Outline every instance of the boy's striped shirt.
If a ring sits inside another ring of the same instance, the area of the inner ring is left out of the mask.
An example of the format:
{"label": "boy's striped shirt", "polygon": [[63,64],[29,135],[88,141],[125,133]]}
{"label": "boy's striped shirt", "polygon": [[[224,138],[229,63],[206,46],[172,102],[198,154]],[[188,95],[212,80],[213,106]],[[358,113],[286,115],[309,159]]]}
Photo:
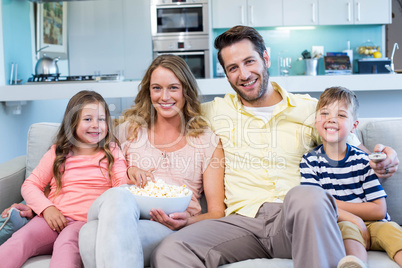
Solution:
{"label": "boy's striped shirt", "polygon": [[[335,161],[328,158],[322,145],[317,146],[314,150],[304,155],[300,164],[301,180],[301,184],[308,185],[317,185],[329,192],[332,196],[338,200],[355,203],[368,202],[387,196],[378,179],[374,172],[369,165],[369,159],[367,154],[361,150],[353,146],[347,145],[347,152],[345,158],[339,161]],[[389,222],[390,218],[387,212],[385,220]]]}

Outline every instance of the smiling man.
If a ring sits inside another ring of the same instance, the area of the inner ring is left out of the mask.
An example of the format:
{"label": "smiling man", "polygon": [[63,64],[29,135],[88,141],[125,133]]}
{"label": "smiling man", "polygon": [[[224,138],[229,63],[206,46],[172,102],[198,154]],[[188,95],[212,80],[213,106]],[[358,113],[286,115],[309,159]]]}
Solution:
{"label": "smiling man", "polygon": [[244,39],[236,43],[236,45],[232,45],[221,50],[218,56],[222,65],[224,57],[226,60],[225,73],[230,84],[242,100],[243,105],[251,107],[254,106],[256,107],[271,106],[277,103],[281,100],[280,94],[272,89],[272,87],[269,83],[269,77],[268,68],[270,65],[270,59],[266,51],[264,51],[261,58],[259,54],[253,47],[251,41],[247,39]]}
{"label": "smiling man", "polygon": [[[228,263],[257,258],[293,258],[295,268],[308,267],[316,268],[335,267],[341,258],[345,256],[342,239],[337,223],[337,210],[334,198],[318,187],[310,186],[300,186],[299,164],[304,153],[308,152],[321,142],[318,134],[314,127],[314,117],[317,100],[307,95],[295,95],[288,92],[275,83],[269,81],[270,60],[262,37],[255,29],[244,26],[235,26],[216,38],[215,46],[218,50],[218,59],[223,67],[228,80],[236,94],[231,93],[204,104],[203,111],[212,128],[220,138],[225,152],[225,189],[226,217],[216,220],[204,221],[183,229],[165,239],[153,254],[153,267],[216,267]],[[396,171],[398,161],[395,151],[386,146],[388,158],[383,164],[389,165],[392,172]],[[352,134],[348,142],[354,145],[361,144]]]}

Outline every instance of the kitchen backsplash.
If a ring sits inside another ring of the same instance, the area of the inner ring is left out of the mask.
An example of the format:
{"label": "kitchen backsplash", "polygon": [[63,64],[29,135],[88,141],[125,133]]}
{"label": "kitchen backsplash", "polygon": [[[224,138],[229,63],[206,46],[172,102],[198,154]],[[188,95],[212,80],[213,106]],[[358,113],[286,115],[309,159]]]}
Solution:
{"label": "kitchen backsplash", "polygon": [[[347,49],[347,42],[350,41],[350,47],[353,51],[354,60],[360,58],[355,49],[364,43],[368,40],[380,47],[382,55],[385,56],[385,26],[381,25],[349,25],[347,26],[323,26],[291,28],[279,28],[275,27],[269,28],[257,28],[265,40],[266,46],[270,48],[271,62],[271,66],[269,70],[271,76],[279,76],[279,57],[291,57],[291,67],[289,71],[289,75],[302,75],[305,70],[304,62],[296,60],[301,57],[301,53],[306,49],[311,52],[313,46],[324,46],[324,53],[329,52],[340,52]],[[214,76],[217,76],[216,68],[218,63],[216,55],[217,51],[213,49],[213,56]],[[318,75],[325,73],[324,68],[323,59],[319,60]],[[213,33],[213,39],[223,32],[227,29],[215,29]]]}

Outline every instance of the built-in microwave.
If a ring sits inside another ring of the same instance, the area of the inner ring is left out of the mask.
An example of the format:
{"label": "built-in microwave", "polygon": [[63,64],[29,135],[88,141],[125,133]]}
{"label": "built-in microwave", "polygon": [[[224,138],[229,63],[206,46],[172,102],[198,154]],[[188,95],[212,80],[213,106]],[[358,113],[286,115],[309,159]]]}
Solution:
{"label": "built-in microwave", "polygon": [[165,36],[181,34],[181,35],[204,34],[208,34],[208,0],[151,0],[151,27],[153,36]]}

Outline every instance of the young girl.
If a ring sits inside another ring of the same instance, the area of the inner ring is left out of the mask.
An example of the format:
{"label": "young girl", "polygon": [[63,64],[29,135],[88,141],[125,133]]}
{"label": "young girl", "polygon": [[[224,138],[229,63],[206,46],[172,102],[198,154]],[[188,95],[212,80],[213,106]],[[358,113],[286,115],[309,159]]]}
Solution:
{"label": "young girl", "polygon": [[[111,120],[110,113],[104,99],[98,93],[91,91],[81,91],[71,98],[67,106],[61,126],[57,135],[57,140],[23,184],[21,192],[24,199],[37,215],[28,223],[18,231],[0,247],[1,267],[21,267],[29,257],[39,255],[52,254],[50,267],[81,267],[81,260],[78,247],[78,236],[80,228],[85,224],[89,208],[95,199],[109,188],[128,183],[126,172],[127,165],[111,131]],[[44,194],[44,189],[50,182],[50,192],[48,198]]]}

